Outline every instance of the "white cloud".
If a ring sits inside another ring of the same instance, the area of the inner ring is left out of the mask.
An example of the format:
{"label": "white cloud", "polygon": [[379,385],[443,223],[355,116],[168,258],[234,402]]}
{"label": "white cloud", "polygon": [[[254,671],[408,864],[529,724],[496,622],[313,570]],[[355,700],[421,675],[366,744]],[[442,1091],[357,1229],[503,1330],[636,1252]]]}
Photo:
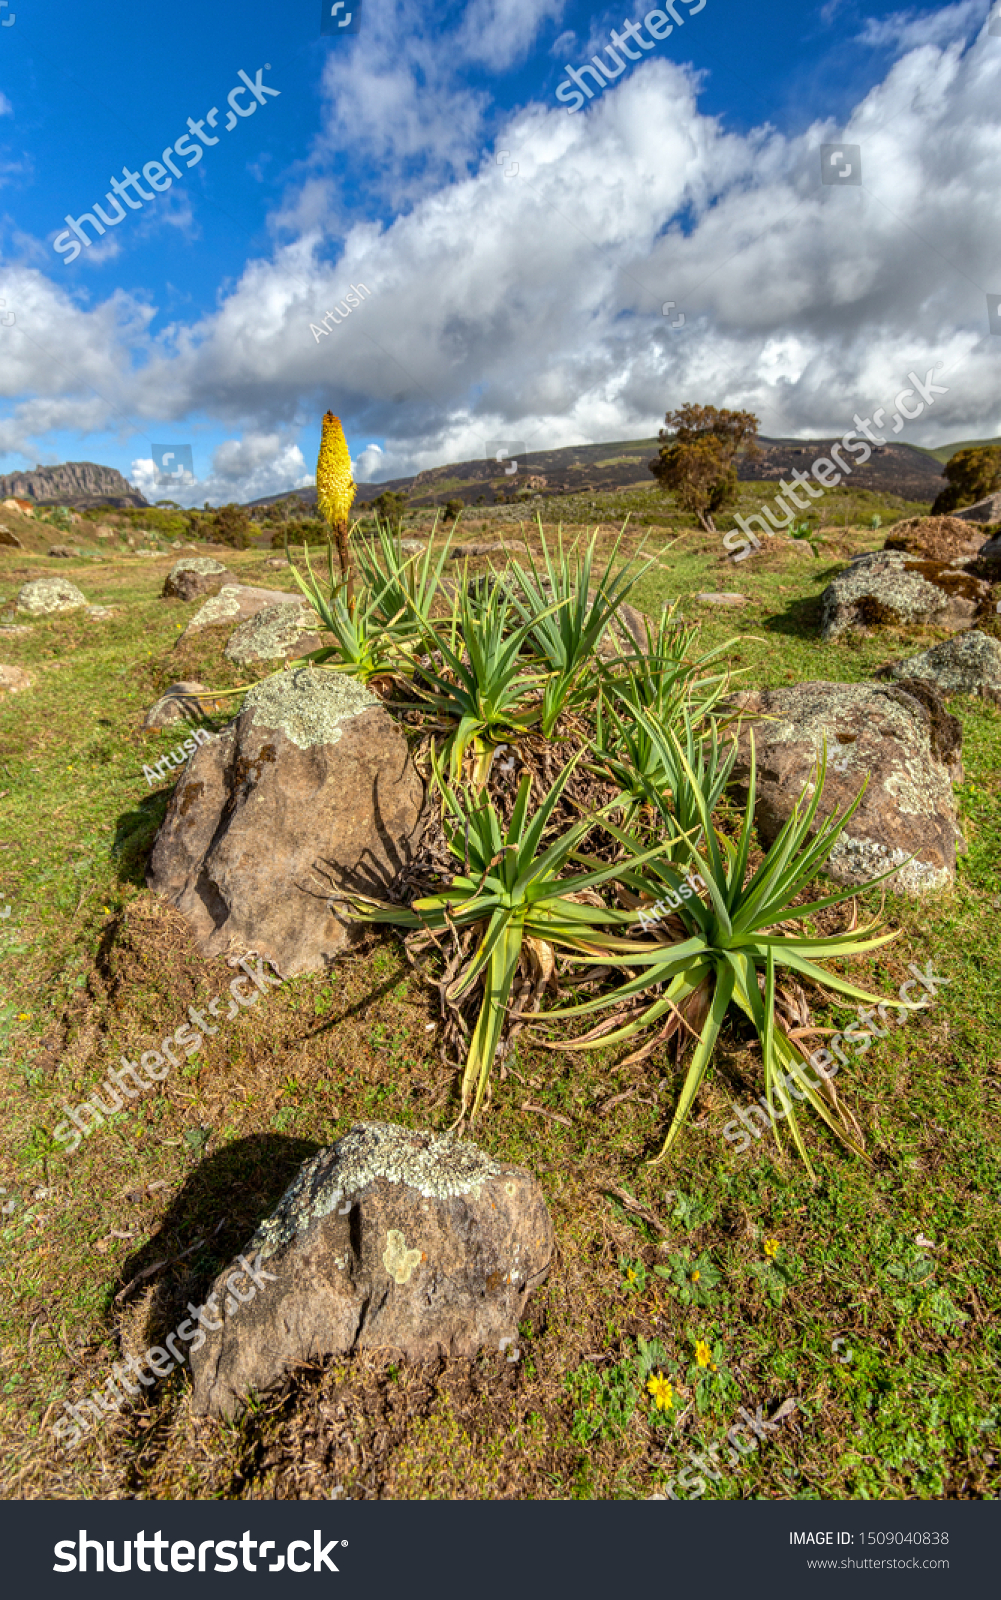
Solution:
{"label": "white cloud", "polygon": [[[231,433],[192,500],[249,499],[307,482],[327,406],[343,417],[362,482],[485,454],[488,438],[524,439],[530,449],[655,433],[667,409],[688,399],[755,409],[766,433],[843,433],[852,416],[943,360],[949,393],[905,437],[926,442],[1001,432],[996,370],[1001,345],[987,333],[986,293],[997,293],[996,178],[1001,152],[998,40],[984,35],[972,45],[922,43],[897,59],[843,127],[822,121],[794,138],[767,128],[736,136],[697,109],[697,79],[663,56],[643,62],[576,116],[552,102],[513,113],[493,143],[511,153],[503,169],[483,146],[478,108],[452,126],[444,156],[428,157],[415,201],[388,225],[340,218],[335,159],[320,152],[285,197],[279,222],[287,242],[247,265],[210,314],[150,336],[152,309],[121,293],[91,310],[28,266],[4,277],[19,293],[18,322],[50,355],[11,341],[0,384],[8,395],[27,397],[0,427],[0,444],[34,453],[46,428],[99,429],[126,415],[138,422],[208,417]],[[456,102],[435,108],[433,92],[413,93],[376,52],[351,85],[331,55],[326,82],[347,100],[331,107],[331,140],[358,114],[359,161],[380,149],[392,182],[400,181]],[[862,145],[864,189],[821,186],[818,146],[834,137]],[[372,294],[317,345],[308,324],[343,298],[350,282],[364,282]],[[399,116],[387,117],[379,93],[395,84],[403,97]],[[336,226],[338,260],[325,261]]]}
{"label": "white cloud", "polygon": [[882,48],[890,48],[900,53],[928,44],[941,46],[966,37],[986,20],[983,0],[959,0],[959,3],[936,10],[918,12],[913,10],[900,11],[881,18],[868,18],[859,39],[863,43]]}
{"label": "white cloud", "polygon": [[0,116],[13,115],[14,111],[13,106],[1,89],[0,91]]}

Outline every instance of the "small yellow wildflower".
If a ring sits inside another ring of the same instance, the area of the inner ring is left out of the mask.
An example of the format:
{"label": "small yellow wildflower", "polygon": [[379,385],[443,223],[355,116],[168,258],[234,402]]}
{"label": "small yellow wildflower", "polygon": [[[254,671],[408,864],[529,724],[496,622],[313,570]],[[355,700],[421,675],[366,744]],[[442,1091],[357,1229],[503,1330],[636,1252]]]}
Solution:
{"label": "small yellow wildflower", "polygon": [[774,1238],[767,1238],[764,1242],[764,1254],[770,1260],[774,1259],[777,1255],[780,1248],[780,1244],[778,1240]]}
{"label": "small yellow wildflower", "polygon": [[691,1275],[691,1281],[696,1284],[700,1279],[701,1275],[699,1269],[694,1269]]}
{"label": "small yellow wildflower", "polygon": [[637,1274],[633,1268],[628,1268],[626,1272],[626,1281],[631,1284],[637,1282]]}
{"label": "small yellow wildflower", "polygon": [[647,1390],[653,1398],[658,1411],[671,1409],[673,1405],[673,1390],[671,1381],[658,1372],[650,1377],[647,1384]]}
{"label": "small yellow wildflower", "polygon": [[698,1365],[704,1368],[711,1364],[711,1353],[707,1344],[700,1339],[696,1344],[695,1349],[695,1355]]}
{"label": "small yellow wildflower", "polygon": [[18,1014],[17,1020],[30,1020],[30,1014]]}

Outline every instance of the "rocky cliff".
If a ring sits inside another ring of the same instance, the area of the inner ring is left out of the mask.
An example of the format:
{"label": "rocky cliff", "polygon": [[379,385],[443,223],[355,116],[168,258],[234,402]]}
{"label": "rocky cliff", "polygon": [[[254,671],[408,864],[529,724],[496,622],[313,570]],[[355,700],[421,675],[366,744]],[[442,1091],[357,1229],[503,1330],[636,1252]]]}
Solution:
{"label": "rocky cliff", "polygon": [[87,462],[70,462],[59,466],[37,467],[34,471],[11,474],[0,478],[0,498],[18,497],[44,504],[59,504],[81,508],[98,504],[144,507],[149,503],[117,470]]}

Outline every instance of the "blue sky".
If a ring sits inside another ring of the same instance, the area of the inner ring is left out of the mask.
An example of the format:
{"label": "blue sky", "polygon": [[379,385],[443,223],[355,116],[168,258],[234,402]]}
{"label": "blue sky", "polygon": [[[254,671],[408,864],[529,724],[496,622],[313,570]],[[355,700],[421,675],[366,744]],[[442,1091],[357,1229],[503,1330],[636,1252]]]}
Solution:
{"label": "blue sky", "polygon": [[[576,112],[556,99],[557,86],[647,8],[607,10],[549,0],[475,0],[465,7],[362,0],[358,34],[320,36],[320,0],[175,2],[161,21],[118,2],[71,7],[66,0],[11,0],[0,14],[0,474],[73,458],[113,464],[156,498],[148,462],[153,443],[191,443],[197,482],[177,497],[191,503],[249,498],[310,482],[323,410],[341,415],[360,475],[377,480],[483,452],[487,439],[527,439],[535,448],[653,434],[668,408],[688,399],[752,406],[767,433],[840,432],[916,368],[941,364],[949,391],[906,437],[918,443],[1001,432],[1000,339],[989,328],[986,295],[1001,292],[1001,228],[995,199],[1001,149],[1001,34],[987,31],[987,0],[931,5],[674,0],[679,23]],[[112,180],[157,162],[122,220],[71,260],[65,220],[103,205]],[[842,140],[862,146],[862,187],[820,185],[819,144]],[[158,195],[148,185],[165,182],[164,150],[181,173]],[[277,93],[257,99],[240,72]],[[344,300],[353,283],[368,288],[355,306]]]}

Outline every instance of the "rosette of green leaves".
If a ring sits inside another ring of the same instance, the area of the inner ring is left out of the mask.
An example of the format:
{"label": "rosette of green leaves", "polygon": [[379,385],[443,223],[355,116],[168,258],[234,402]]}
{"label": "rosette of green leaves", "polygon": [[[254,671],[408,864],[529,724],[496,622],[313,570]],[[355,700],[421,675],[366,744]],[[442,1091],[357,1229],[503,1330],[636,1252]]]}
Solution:
{"label": "rosette of green leaves", "polygon": [[[697,816],[702,852],[686,833],[675,833],[670,853],[685,853],[687,866],[701,876],[707,897],[686,893],[680,870],[669,859],[654,857],[642,869],[629,862],[619,868],[620,882],[640,895],[669,891],[685,937],[638,949],[628,958],[635,975],[615,991],[568,1010],[544,1015],[585,1016],[619,1003],[641,1001],[641,1014],[615,1030],[584,1036],[572,1048],[595,1048],[625,1042],[701,993],[708,1007],[659,1161],[676,1142],[706,1071],[727,1012],[733,1003],[753,1024],[761,1046],[766,1100],[771,1111],[778,1085],[792,1085],[787,1114],[793,1140],[812,1177],[813,1173],[795,1111],[794,1099],[805,1099],[838,1137],[858,1153],[863,1153],[855,1133],[806,1072],[807,1059],[775,1021],[776,976],[783,971],[869,1005],[902,1005],[901,1001],[869,994],[820,962],[861,955],[887,944],[896,933],[873,934],[878,922],[829,937],[789,934],[779,926],[793,916],[801,921],[852,897],[858,891],[847,887],[800,906],[796,899],[822,867],[860,803],[866,785],[843,815],[833,812],[809,838],[821,800],[826,772],[826,745],[792,813],[757,870],[747,881],[756,790],[756,756],[752,733],[748,800],[742,827],[736,843],[717,833],[711,819],[713,785],[709,773],[693,768],[677,736],[669,730],[678,776],[672,806],[677,817]],[[638,851],[639,841],[606,820],[603,826],[631,852]],[[900,869],[898,865],[871,882],[878,884]],[[764,974],[764,992],[759,988],[758,973]]]}
{"label": "rosette of green leaves", "polygon": [[[527,772],[521,780],[510,822],[505,827],[487,792],[468,788],[457,794],[434,763],[445,806],[447,847],[463,868],[445,890],[401,908],[358,895],[347,896],[364,919],[440,933],[474,927],[480,932],[475,951],[448,991],[448,999],[458,1002],[482,981],[482,998],[461,1085],[464,1112],[472,1101],[472,1118],[478,1114],[509,1011],[514,980],[527,940],[608,962],[636,951],[636,942],[612,931],[636,924],[631,913],[578,902],[570,897],[612,882],[622,871],[616,863],[602,863],[583,873],[560,876],[594,823],[594,817],[584,818],[543,849],[543,837],[576,762],[568,763],[534,813],[529,815],[531,776]],[[662,845],[631,853],[637,868],[657,857]]]}
{"label": "rosette of green leaves", "polygon": [[495,582],[484,595],[474,595],[465,580],[459,586],[449,623],[434,625],[434,644],[442,659],[442,670],[422,664],[420,676],[437,690],[424,697],[449,730],[446,746],[450,777],[455,783],[461,778],[463,758],[470,749],[475,756],[474,783],[485,783],[495,746],[511,741],[541,720],[542,708],[538,690],[546,674],[526,671],[522,654],[537,620],[511,628],[511,597]]}
{"label": "rosette of green leaves", "polygon": [[293,576],[320,619],[316,626],[330,631],[336,641],[334,645],[321,648],[302,658],[318,664],[328,663],[365,681],[380,673],[393,670],[399,659],[399,648],[407,637],[402,625],[406,615],[405,607],[400,614],[387,620],[382,594],[367,587],[350,602],[346,597],[347,584],[334,575],[332,545],[328,542],[329,585],[325,593],[313,572],[307,546],[302,547],[310,580],[305,580],[292,561],[286,540],[286,553]]}

